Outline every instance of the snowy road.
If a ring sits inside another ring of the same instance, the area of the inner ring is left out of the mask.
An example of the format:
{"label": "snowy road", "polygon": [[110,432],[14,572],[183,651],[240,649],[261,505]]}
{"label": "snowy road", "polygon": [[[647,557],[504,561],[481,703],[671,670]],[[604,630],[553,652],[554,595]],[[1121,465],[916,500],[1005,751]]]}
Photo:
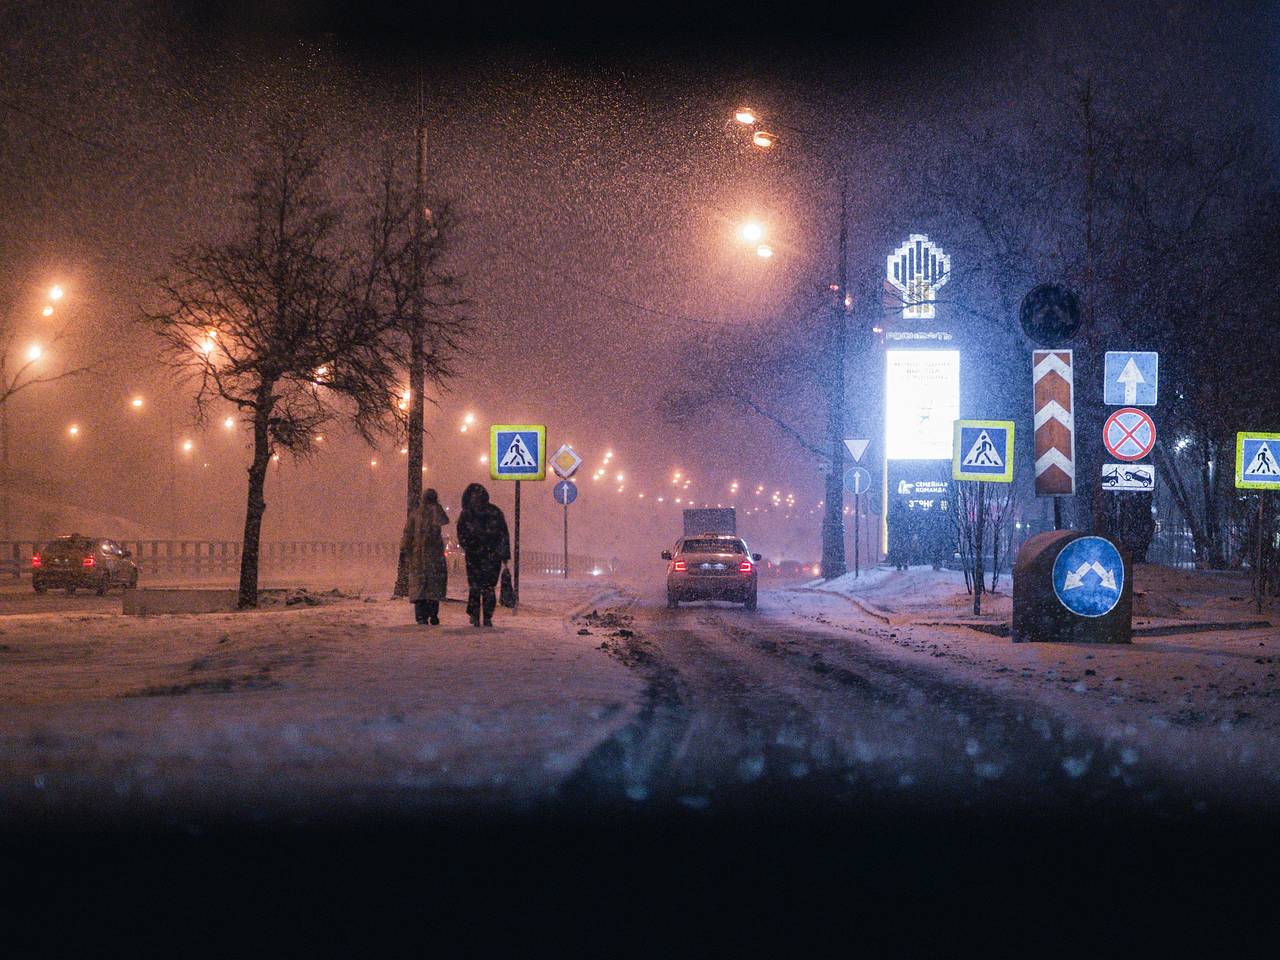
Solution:
{"label": "snowy road", "polygon": [[669,611],[656,589],[626,595],[609,611],[615,626],[605,649],[646,678],[646,703],[633,722],[596,750],[566,787],[566,795],[623,802],[677,803],[696,809],[747,804],[838,806],[854,811],[911,806],[944,809],[1063,811],[1089,803],[1110,811],[1144,809],[1178,812],[1194,809],[1203,799],[1192,785],[1180,785],[1139,761],[1139,751],[1122,736],[1098,737],[1043,707],[996,695],[878,652],[869,640],[881,626],[839,599],[783,590],[764,592],[757,614],[727,605],[696,604]]}

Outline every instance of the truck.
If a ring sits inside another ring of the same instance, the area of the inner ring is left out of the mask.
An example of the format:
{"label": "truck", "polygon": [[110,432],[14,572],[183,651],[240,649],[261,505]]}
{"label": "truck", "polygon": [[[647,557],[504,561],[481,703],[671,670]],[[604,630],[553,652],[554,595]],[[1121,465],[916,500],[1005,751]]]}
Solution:
{"label": "truck", "polygon": [[703,534],[717,534],[736,535],[736,509],[732,508],[692,508],[683,510],[683,534],[687,537]]}

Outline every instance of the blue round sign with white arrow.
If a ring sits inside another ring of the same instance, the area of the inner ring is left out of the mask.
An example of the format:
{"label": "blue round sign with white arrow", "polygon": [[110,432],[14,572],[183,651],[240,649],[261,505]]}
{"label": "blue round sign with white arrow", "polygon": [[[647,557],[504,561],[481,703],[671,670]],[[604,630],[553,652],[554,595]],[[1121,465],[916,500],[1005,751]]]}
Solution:
{"label": "blue round sign with white arrow", "polygon": [[1087,536],[1072,541],[1058,555],[1052,568],[1052,583],[1055,594],[1065,608],[1078,615],[1088,617],[1100,617],[1110,612],[1118,603],[1124,588],[1124,563],[1116,547],[1107,539],[1097,536]]}
{"label": "blue round sign with white arrow", "polygon": [[574,502],[578,494],[577,485],[570,480],[565,479],[558,482],[553,488],[553,497],[556,502],[566,507]]}

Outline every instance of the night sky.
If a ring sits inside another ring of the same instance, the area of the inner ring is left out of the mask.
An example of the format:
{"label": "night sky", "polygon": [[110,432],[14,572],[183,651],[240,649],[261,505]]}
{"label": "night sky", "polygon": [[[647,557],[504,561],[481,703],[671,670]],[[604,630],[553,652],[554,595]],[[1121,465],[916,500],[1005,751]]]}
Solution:
{"label": "night sky", "polygon": [[[796,494],[794,518],[776,513],[742,526],[755,547],[775,557],[815,560],[822,482],[815,460],[766,422],[726,406],[678,427],[664,421],[662,397],[698,378],[697,351],[763,343],[801,358],[813,338],[816,291],[833,273],[837,211],[831,169],[815,153],[845,153],[851,178],[850,254],[857,323],[876,323],[884,256],[910,232],[926,232],[950,251],[959,277],[966,252],[949,244],[947,211],[918,194],[915,170],[952,149],[958,128],[1040,112],[1052,123],[1053,103],[1034,99],[1081,72],[1105,77],[1116,98],[1204,126],[1258,122],[1275,142],[1278,18],[1273,4],[1122,4],[1087,10],[1081,4],[913,5],[863,17],[845,10],[720,22],[671,4],[615,20],[449,4],[410,17],[391,4],[283,3],[159,4],[6,3],[0,11],[0,244],[6,296],[24,310],[50,281],[63,282],[78,340],[63,349],[101,358],[99,374],[27,391],[12,409],[18,489],[88,506],[161,535],[166,527],[170,404],[177,444],[192,439],[192,455],[178,454],[182,534],[236,538],[242,521],[247,450],[241,430],[191,426],[191,404],[159,365],[139,312],[156,296],[150,282],[180,247],[227,236],[256,132],[272,111],[307,115],[324,134],[334,192],[351,203],[371,184],[385,143],[398,145],[409,164],[417,70],[424,78],[430,192],[451,200],[463,219],[453,259],[484,328],[449,392],[428,413],[427,478],[454,512],[462,485],[485,476],[483,434],[457,432],[465,411],[486,422],[547,422],[551,447],[569,439],[586,458],[577,516],[599,553],[647,550],[677,534],[677,518],[652,506],[677,467],[693,478],[697,499],[727,503],[730,481]],[[312,461],[272,467],[265,537],[390,537],[402,523],[404,467],[393,441],[374,451],[336,430]],[[740,102],[825,139],[757,156],[728,120]],[[814,389],[751,369],[778,408],[818,439],[822,408]],[[554,546],[558,529],[548,486],[530,491],[529,546]],[[734,226],[751,214],[768,223],[777,256],[761,262],[735,240]],[[611,448],[625,491],[587,476]],[[858,423],[858,358],[851,359],[850,416]]]}

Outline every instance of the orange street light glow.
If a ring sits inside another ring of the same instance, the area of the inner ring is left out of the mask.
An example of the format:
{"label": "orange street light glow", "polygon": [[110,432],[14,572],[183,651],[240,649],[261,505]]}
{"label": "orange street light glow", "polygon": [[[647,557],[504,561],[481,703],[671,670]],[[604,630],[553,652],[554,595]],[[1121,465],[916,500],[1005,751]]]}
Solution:
{"label": "orange street light glow", "polygon": [[773,134],[762,130],[755,132],[752,138],[752,143],[758,147],[766,149],[772,147],[778,138]]}
{"label": "orange street light glow", "polygon": [[735,112],[734,117],[737,122],[746,125],[751,125],[757,122],[757,118],[753,110],[747,107],[741,107]]}
{"label": "orange street light glow", "polygon": [[32,344],[28,349],[26,353],[26,357],[28,361],[33,362],[39,359],[43,353],[43,349],[37,344]]}
{"label": "orange street light glow", "polygon": [[79,432],[79,427],[75,424],[71,424],[68,429],[68,434],[73,437],[78,436]]}
{"label": "orange street light glow", "polygon": [[235,424],[234,418],[231,416],[227,416],[223,422],[224,428],[229,429],[233,429]]}
{"label": "orange street light glow", "polygon": [[749,243],[755,243],[763,239],[764,233],[764,229],[762,225],[754,221],[748,221],[741,226],[740,230],[740,234],[743,240]]}
{"label": "orange street light glow", "polygon": [[140,409],[143,405],[144,402],[142,397],[136,397],[131,400],[131,406],[135,409]]}
{"label": "orange street light glow", "polygon": [[55,285],[50,290],[49,295],[50,299],[55,300],[55,301],[61,299],[64,295],[64,289],[59,285]]}
{"label": "orange street light glow", "polygon": [[54,311],[52,305],[46,305],[42,310],[42,316],[48,317],[52,315]]}
{"label": "orange street light glow", "polygon": [[194,446],[192,441],[188,440],[183,442],[182,449],[183,447],[184,452],[191,452]]}
{"label": "orange street light glow", "polygon": [[770,259],[773,255],[773,248],[766,244],[761,244],[757,246],[756,251],[757,256],[762,259]]}

